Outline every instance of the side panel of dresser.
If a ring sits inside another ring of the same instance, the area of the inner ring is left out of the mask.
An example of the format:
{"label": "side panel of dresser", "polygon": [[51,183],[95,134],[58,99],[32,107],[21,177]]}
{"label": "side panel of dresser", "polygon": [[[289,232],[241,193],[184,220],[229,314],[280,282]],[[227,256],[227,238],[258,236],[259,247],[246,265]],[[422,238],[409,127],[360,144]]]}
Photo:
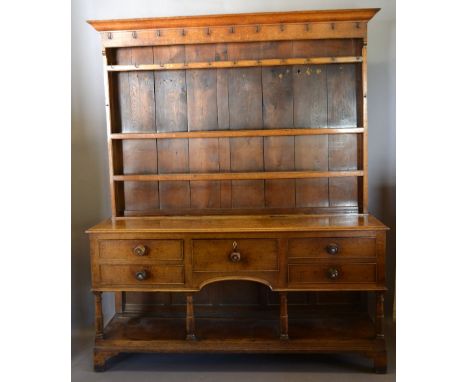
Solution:
{"label": "side panel of dresser", "polygon": [[288,232],[268,233],[158,234],[152,233],[90,234],[91,248],[92,290],[109,291],[197,291],[209,283],[225,280],[250,280],[266,284],[273,290],[385,290],[385,231],[321,231],[317,232],[295,233]]}

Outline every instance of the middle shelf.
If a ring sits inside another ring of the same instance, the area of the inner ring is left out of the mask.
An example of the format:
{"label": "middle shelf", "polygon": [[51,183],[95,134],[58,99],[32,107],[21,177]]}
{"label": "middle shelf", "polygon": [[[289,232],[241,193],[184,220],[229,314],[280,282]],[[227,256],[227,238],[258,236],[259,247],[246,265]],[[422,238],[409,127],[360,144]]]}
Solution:
{"label": "middle shelf", "polygon": [[274,179],[293,179],[316,178],[349,177],[364,176],[364,171],[360,170],[354,170],[352,171],[286,171],[264,172],[250,172],[194,173],[160,174],[142,174],[120,175],[113,175],[113,181],[171,181],[212,180],[251,180]]}
{"label": "middle shelf", "polygon": [[359,134],[364,133],[364,127],[351,127],[349,128],[298,128],[268,129],[224,130],[183,131],[179,132],[151,132],[129,133],[114,133],[110,135],[110,139],[117,140],[144,139],[166,139],[189,138],[225,138],[230,137],[283,136],[323,135],[350,134]]}

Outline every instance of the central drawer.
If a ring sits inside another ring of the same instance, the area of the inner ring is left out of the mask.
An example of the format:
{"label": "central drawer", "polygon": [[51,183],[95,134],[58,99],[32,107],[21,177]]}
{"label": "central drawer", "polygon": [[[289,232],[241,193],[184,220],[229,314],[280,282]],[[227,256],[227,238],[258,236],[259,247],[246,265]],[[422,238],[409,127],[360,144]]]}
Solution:
{"label": "central drawer", "polygon": [[193,265],[194,272],[215,272],[248,271],[278,271],[278,239],[197,239],[192,241]]}

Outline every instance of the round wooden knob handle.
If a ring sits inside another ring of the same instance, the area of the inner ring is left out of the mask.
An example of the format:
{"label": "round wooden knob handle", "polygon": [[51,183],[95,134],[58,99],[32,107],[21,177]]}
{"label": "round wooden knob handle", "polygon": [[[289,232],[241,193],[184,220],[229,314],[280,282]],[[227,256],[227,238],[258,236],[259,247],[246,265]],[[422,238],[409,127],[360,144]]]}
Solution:
{"label": "round wooden knob handle", "polygon": [[147,271],[143,270],[141,271],[136,272],[135,277],[138,281],[142,281],[147,279],[148,278],[148,274]]}
{"label": "round wooden knob handle", "polygon": [[241,258],[241,254],[238,252],[232,252],[230,255],[230,260],[235,263],[240,262]]}
{"label": "round wooden knob handle", "polygon": [[338,245],[334,243],[331,243],[327,245],[326,249],[327,253],[331,255],[335,255],[337,254],[339,250],[339,246]]}
{"label": "round wooden knob handle", "polygon": [[327,271],[327,275],[329,279],[334,280],[338,279],[340,276],[340,272],[337,268],[333,267],[330,267]]}
{"label": "round wooden knob handle", "polygon": [[139,256],[143,256],[147,255],[147,249],[145,245],[139,244],[133,248],[133,251],[134,255]]}

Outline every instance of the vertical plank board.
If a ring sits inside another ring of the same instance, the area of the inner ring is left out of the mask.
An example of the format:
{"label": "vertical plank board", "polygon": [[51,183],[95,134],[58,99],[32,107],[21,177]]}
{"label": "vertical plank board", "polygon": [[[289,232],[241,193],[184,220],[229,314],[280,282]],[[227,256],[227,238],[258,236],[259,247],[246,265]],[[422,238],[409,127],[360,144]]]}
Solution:
{"label": "vertical plank board", "polygon": [[[133,72],[131,73],[120,73],[120,97],[122,132],[155,132],[154,72]],[[122,144],[123,174],[152,173],[157,173],[157,143],[152,140],[123,140]],[[159,201],[158,182],[124,182],[125,209],[131,211],[138,211],[153,210],[159,208]],[[117,51],[117,60],[123,64],[153,64],[153,50],[150,46],[144,48],[131,48]]]}
{"label": "vertical plank board", "polygon": [[[228,76],[229,70],[223,69],[217,69],[217,100],[218,128],[221,130],[230,130],[229,111],[229,103]],[[219,149],[220,171],[225,172],[231,172],[230,159],[230,140],[227,138],[219,138]],[[232,188],[231,189],[232,181],[220,181],[220,208],[232,208],[231,198]],[[228,60],[228,51],[227,44],[216,44],[215,51],[215,61],[223,61]]]}
{"label": "vertical plank board", "polygon": [[230,69],[228,73],[229,109],[229,113],[230,129],[234,130],[245,129],[257,129],[262,128],[263,123],[262,118],[262,96],[261,73],[261,68],[248,68]]}
{"label": "vertical plank board", "polygon": [[293,84],[292,67],[280,66],[278,67],[262,67],[262,74],[263,108],[263,124],[264,128],[293,128]]}
{"label": "vertical plank board", "polygon": [[[231,158],[231,171],[235,172],[252,171],[263,171],[264,167],[263,158],[263,138],[257,137],[249,138],[233,138],[230,140]],[[240,180],[236,181],[232,181],[232,208],[251,208],[264,206],[264,181],[260,180]]]}
{"label": "vertical plank board", "polygon": [[[189,169],[191,173],[210,172],[219,172],[219,165],[218,142],[218,138],[205,138],[195,139],[190,139],[189,146]],[[220,208],[220,181],[190,181],[190,187],[191,207],[199,209],[204,208]]]}
{"label": "vertical plank board", "polygon": [[[214,130],[218,129],[217,105],[217,69],[201,69],[199,70],[189,70],[186,72],[187,80],[187,107],[188,131],[210,130]],[[208,61],[214,61],[215,57],[215,46],[210,44],[202,45],[189,45],[185,47],[185,62]]]}
{"label": "vertical plank board", "polygon": [[[357,127],[356,88],[356,78],[355,65],[328,65],[327,70],[328,108],[328,126],[336,128],[343,127]],[[331,171],[338,170],[352,170],[357,169],[357,156],[358,148],[356,135],[335,135],[329,136],[329,168]],[[358,206],[358,185],[357,178],[329,178],[330,196],[330,206]]]}
{"label": "vertical plank board", "polygon": [[353,207],[358,206],[358,179],[354,177],[347,177],[345,178],[330,178],[329,183],[330,205],[334,207]]}
{"label": "vertical plank board", "polygon": [[356,90],[355,64],[332,64],[327,66],[328,109],[328,127],[334,128],[357,127]]}
{"label": "vertical plank board", "polygon": [[[155,78],[156,110],[156,126],[158,132],[164,132],[187,131],[187,101],[186,74],[184,70],[171,70],[169,71],[155,71]],[[184,62],[185,58],[185,46],[158,46],[154,48],[154,63],[157,64],[165,63]]]}
{"label": "vertical plank board", "polygon": [[[263,127],[262,102],[262,82],[261,68],[243,68],[239,69],[229,69],[228,76],[229,120],[231,129],[258,129]],[[231,171],[263,171],[263,138],[237,138],[231,140]],[[251,208],[264,206],[264,180],[241,181],[232,181],[231,199],[233,208]],[[262,43],[237,43],[227,45],[228,60],[257,59],[262,47]]]}
{"label": "vertical plank board", "polygon": [[[206,130],[218,130],[217,89],[217,69],[203,69],[201,70],[187,70],[187,95],[188,127],[189,131]],[[190,172],[208,172],[219,171],[218,139],[198,139],[189,141],[189,152]],[[220,208],[220,181],[190,181],[191,208]],[[209,44],[202,45],[190,45],[185,48],[185,62],[202,61],[211,61],[215,60],[216,46]]]}
{"label": "vertical plank board", "polygon": [[[303,65],[293,67],[294,126],[295,128],[308,127],[323,128],[327,127],[327,96],[326,65]],[[318,136],[298,136],[294,138],[295,150],[295,170],[300,171],[328,171],[328,138],[325,134]],[[329,207],[329,200],[328,179],[296,179],[296,207]],[[299,45],[294,42],[295,50]]]}
{"label": "vertical plank board", "polygon": [[[219,138],[219,167],[221,172],[231,172],[230,144],[230,138]],[[231,197],[231,180],[220,181],[220,208],[232,208]]]}
{"label": "vertical plank board", "polygon": [[[278,67],[262,67],[263,111],[263,128],[294,128],[293,109],[293,79],[292,68],[288,66]],[[289,171],[294,170],[294,137],[264,137],[264,153],[265,171]],[[266,207],[287,208],[293,208],[295,204],[295,182],[292,178],[287,180],[265,180],[265,203]],[[262,43],[262,49],[261,58],[286,58],[291,56],[292,50],[292,41],[270,42]]]}
{"label": "vertical plank board", "polygon": [[[184,70],[155,72],[156,123],[157,132],[164,132],[187,131],[187,100],[186,77]],[[158,152],[158,168],[160,173],[167,173],[188,172],[188,139],[166,139],[159,141]],[[190,208],[190,189],[188,180],[170,182],[160,182],[159,188],[160,198],[160,205],[162,209],[181,208]],[[164,63],[185,62],[185,46],[156,46],[154,50],[154,64],[160,64]]]}
{"label": "vertical plank board", "polygon": [[[161,139],[158,145],[158,169],[159,173],[184,173],[189,171],[188,152],[188,143],[187,139]],[[165,182],[160,182],[159,187],[161,209],[167,209],[176,208],[178,209],[190,207],[190,189],[188,181],[169,181]]]}

